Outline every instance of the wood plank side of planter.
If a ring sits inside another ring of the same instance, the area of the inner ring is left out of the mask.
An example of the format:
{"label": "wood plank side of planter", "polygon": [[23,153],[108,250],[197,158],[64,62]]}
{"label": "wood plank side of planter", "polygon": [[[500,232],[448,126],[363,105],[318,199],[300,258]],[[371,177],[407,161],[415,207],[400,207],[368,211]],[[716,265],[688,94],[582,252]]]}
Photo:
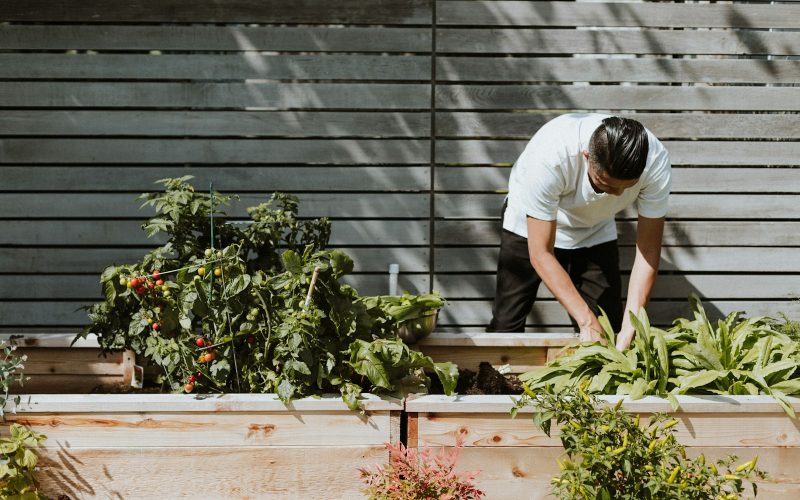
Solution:
{"label": "wood plank side of planter", "polygon": [[542,367],[566,346],[574,343],[578,340],[574,334],[554,334],[538,333],[534,334],[518,333],[476,333],[460,332],[456,333],[434,332],[430,336],[420,340],[416,347],[422,352],[437,361],[452,361],[462,369],[477,370],[481,361],[487,361],[496,368],[505,367],[509,373],[518,374]]}
{"label": "wood plank side of planter", "polygon": [[339,397],[306,398],[285,404],[271,394],[232,394],[217,396],[201,396],[156,394],[65,394],[61,395],[23,395],[15,414],[7,413],[7,421],[28,425],[48,437],[41,450],[40,477],[44,491],[52,495],[65,493],[75,498],[171,498],[196,496],[206,498],[329,498],[332,492],[336,498],[359,498],[360,483],[357,470],[385,463],[388,458],[385,442],[399,442],[402,404],[396,399],[364,394],[364,412],[351,412]]}
{"label": "wood plank side of planter", "polygon": [[43,491],[54,496],[63,493],[75,498],[268,498],[272,499],[299,498],[364,498],[359,492],[362,485],[358,478],[357,468],[369,468],[387,461],[386,449],[382,446],[348,447],[183,447],[113,448],[49,449],[40,461],[38,478]]}
{"label": "wood plank side of planter", "polygon": [[18,348],[15,352],[18,356],[26,356],[24,372],[25,379],[22,385],[16,384],[11,388],[12,392],[29,394],[54,393],[88,393],[98,385],[130,384],[132,368],[133,354],[129,351],[114,353],[102,357],[100,347],[70,348],[66,346],[42,346],[32,345]]}
{"label": "wood plank side of planter", "polygon": [[[511,396],[434,396],[411,397],[406,403],[409,421],[409,447],[429,446],[436,450],[452,448],[459,433],[466,435],[465,448],[461,450],[458,470],[463,471],[481,470],[475,483],[491,498],[546,498],[550,491],[550,478],[559,473],[556,461],[564,452],[560,442],[558,429],[554,427],[551,437],[545,435],[530,422],[534,409],[526,408],[515,420],[510,418]],[[677,440],[686,446],[690,455],[705,454],[708,459],[717,459],[734,453],[742,462],[759,455],[759,466],[770,473],[770,479],[758,483],[759,493],[766,498],[787,499],[800,497],[800,474],[797,465],[800,461],[800,424],[788,417],[773,399],[763,396],[678,396],[682,409],[672,413],[667,400],[649,396],[637,401],[625,400],[623,406],[627,412],[642,414],[642,425],[647,425],[648,416],[657,411],[669,411],[680,423],[675,427]],[[613,396],[603,396],[602,403],[612,405],[621,398]],[[800,408],[800,399],[791,398],[794,409]]]}

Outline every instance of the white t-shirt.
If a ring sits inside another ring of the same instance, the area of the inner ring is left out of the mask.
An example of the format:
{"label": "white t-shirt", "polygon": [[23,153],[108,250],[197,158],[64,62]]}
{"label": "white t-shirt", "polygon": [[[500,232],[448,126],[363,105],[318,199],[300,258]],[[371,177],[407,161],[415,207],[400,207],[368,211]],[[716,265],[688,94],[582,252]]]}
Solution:
{"label": "white t-shirt", "polygon": [[635,202],[640,215],[651,219],[666,216],[671,182],[671,166],[668,153],[662,143],[647,129],[649,149],[645,168],[638,182],[618,196],[595,192],[589,181],[586,161],[582,152],[589,149],[589,142],[593,133],[609,115],[576,113],[562,115],[545,124],[531,139],[510,172],[508,202],[503,222],[503,228],[527,239],[527,215],[542,220],[557,220],[555,247],[565,249],[588,247],[614,240],[617,236],[614,218],[616,214]]}

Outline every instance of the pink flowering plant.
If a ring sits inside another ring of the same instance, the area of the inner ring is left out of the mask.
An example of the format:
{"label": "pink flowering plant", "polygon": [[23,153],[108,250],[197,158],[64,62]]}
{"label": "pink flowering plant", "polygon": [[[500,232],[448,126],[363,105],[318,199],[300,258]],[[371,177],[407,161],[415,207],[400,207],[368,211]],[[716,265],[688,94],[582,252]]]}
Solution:
{"label": "pink flowering plant", "polygon": [[480,471],[473,471],[460,474],[455,472],[459,453],[464,443],[464,434],[459,434],[455,447],[448,452],[443,448],[436,456],[427,446],[419,450],[405,447],[402,443],[395,444],[385,443],[390,455],[389,463],[371,470],[365,468],[359,469],[360,477],[367,487],[362,490],[370,500],[378,499],[385,500],[470,500],[483,498],[484,493],[473,485],[473,481]]}

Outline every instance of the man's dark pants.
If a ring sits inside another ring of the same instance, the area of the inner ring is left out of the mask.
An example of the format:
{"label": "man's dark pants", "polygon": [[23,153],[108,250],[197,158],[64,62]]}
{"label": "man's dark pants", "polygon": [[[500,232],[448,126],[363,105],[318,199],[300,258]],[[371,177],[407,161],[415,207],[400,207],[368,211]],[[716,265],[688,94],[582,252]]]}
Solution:
{"label": "man's dark pants", "polygon": [[[527,239],[502,229],[500,255],[498,260],[497,287],[492,311],[493,317],[486,332],[524,332],[526,319],[534,303],[539,286],[542,281],[531,264],[528,251]],[[623,310],[621,298],[621,281],[619,267],[619,252],[616,240],[590,247],[575,249],[555,249],[554,253],[558,261],[567,272],[580,294],[596,315],[600,315],[599,307],[605,311],[616,333],[621,327]],[[570,318],[574,328],[578,328],[574,319]]]}

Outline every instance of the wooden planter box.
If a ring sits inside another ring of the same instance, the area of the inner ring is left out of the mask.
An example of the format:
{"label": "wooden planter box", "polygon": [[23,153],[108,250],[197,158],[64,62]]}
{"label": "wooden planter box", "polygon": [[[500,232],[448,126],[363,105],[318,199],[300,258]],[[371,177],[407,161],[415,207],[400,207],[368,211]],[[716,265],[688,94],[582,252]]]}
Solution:
{"label": "wooden planter box", "polygon": [[399,441],[402,401],[367,395],[364,413],[350,411],[339,397],[309,398],[295,401],[287,406],[270,394],[234,394],[215,396],[152,394],[24,395],[15,415],[8,413],[6,420],[23,424],[49,436],[41,455],[39,476],[44,492],[54,497],[61,493],[77,498],[178,498],[361,498],[357,468],[387,462],[388,456],[383,443]]}
{"label": "wooden planter box", "polygon": [[133,376],[135,356],[132,351],[118,352],[103,356],[96,340],[93,336],[79,341],[72,345],[75,334],[27,334],[25,335],[0,335],[0,339],[17,346],[16,354],[27,356],[23,372],[26,378],[22,387],[15,386],[12,391],[30,394],[51,394],[88,393],[98,386],[129,385]]}
{"label": "wooden planter box", "polygon": [[[409,447],[452,447],[459,432],[466,432],[466,446],[461,452],[459,470],[482,470],[477,479],[477,485],[487,493],[487,498],[547,498],[550,490],[550,478],[560,473],[555,459],[563,454],[557,428],[553,428],[552,437],[547,437],[531,421],[532,409],[512,420],[509,413],[512,406],[511,396],[444,396],[428,395],[406,400]],[[800,421],[793,420],[768,396],[680,396],[681,410],[673,413],[667,401],[661,398],[651,397],[623,403],[624,410],[645,416],[659,411],[672,413],[679,419],[677,437],[692,456],[702,452],[709,458],[717,458],[731,453],[747,460],[758,454],[760,467],[770,473],[771,479],[759,484],[759,498],[778,499],[800,499]],[[601,398],[613,404],[620,400],[616,395]],[[800,399],[793,398],[793,409],[800,412]]]}
{"label": "wooden planter box", "polygon": [[578,340],[577,335],[565,333],[452,333],[434,332],[429,336],[422,339],[413,347],[437,361],[453,361],[462,369],[477,370],[480,362],[487,361],[496,368],[507,367],[507,373],[518,374],[542,367],[561,353],[565,347],[576,344]]}

